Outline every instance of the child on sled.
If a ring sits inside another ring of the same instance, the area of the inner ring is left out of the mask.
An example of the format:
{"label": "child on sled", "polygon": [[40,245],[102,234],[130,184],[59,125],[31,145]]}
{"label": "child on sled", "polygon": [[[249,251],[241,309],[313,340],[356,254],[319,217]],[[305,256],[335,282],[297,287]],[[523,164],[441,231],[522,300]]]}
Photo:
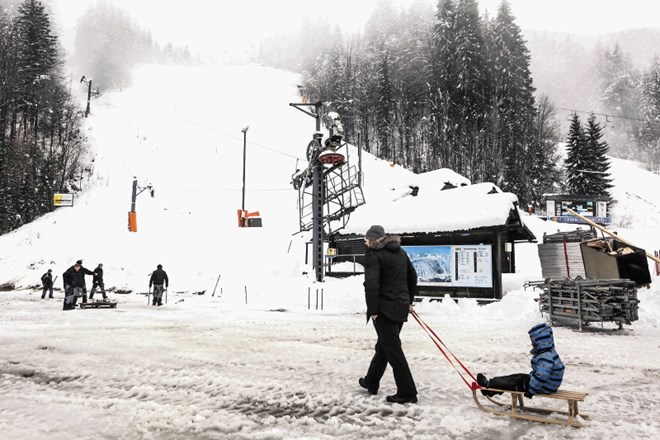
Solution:
{"label": "child on sled", "polygon": [[[525,397],[531,398],[537,394],[551,394],[556,392],[561,385],[565,367],[555,349],[552,328],[544,323],[533,326],[528,332],[532,343],[531,353],[533,356],[531,362],[532,371],[528,374],[516,374],[494,377],[489,380],[481,372],[477,376],[477,383],[484,388],[488,388],[524,392]],[[491,396],[503,393],[487,390],[481,390],[482,395]]]}

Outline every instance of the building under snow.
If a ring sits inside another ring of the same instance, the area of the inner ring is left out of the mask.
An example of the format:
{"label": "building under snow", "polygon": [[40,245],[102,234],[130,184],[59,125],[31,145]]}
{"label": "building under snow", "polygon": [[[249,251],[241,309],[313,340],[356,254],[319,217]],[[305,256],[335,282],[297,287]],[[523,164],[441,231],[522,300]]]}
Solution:
{"label": "building under snow", "polygon": [[502,273],[515,272],[515,242],[536,240],[534,235],[522,222],[515,194],[503,192],[493,183],[469,184],[468,180],[450,170],[443,169],[418,175],[410,174],[408,186],[400,181],[387,188],[371,188],[365,204],[352,213],[344,229],[330,237],[331,255],[326,275],[337,276],[363,273],[362,264],[365,252],[364,233],[373,223],[384,226],[386,233],[400,235],[402,245],[409,255],[418,273],[420,296],[442,296],[447,293],[454,297],[471,297],[483,299],[500,299],[502,295]]}

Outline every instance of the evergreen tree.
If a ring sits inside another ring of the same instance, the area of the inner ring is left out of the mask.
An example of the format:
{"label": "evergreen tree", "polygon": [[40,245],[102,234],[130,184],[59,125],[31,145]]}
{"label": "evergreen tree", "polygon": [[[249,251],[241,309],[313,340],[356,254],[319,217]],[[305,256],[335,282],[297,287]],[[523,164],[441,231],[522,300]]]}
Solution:
{"label": "evergreen tree", "polygon": [[529,69],[530,57],[519,27],[515,23],[507,1],[502,1],[492,27],[494,36],[493,51],[494,64],[493,69],[495,89],[495,108],[498,119],[494,135],[496,143],[504,160],[503,180],[502,184],[503,188],[516,194],[524,201],[529,197],[529,181],[525,178],[530,174],[527,168],[534,161],[527,147],[532,144],[534,137],[533,132],[535,113],[532,79]]}
{"label": "evergreen tree", "polygon": [[456,10],[453,0],[438,0],[436,20],[434,34],[431,72],[432,76],[429,80],[431,87],[431,121],[432,125],[431,156],[428,161],[430,170],[441,167],[452,167],[451,156],[451,146],[457,136],[455,133],[456,129],[452,121],[457,119],[454,114],[457,106],[452,102],[449,91],[456,85],[458,78],[457,68],[458,47],[456,23]]}
{"label": "evergreen tree", "polygon": [[42,3],[35,0],[25,0],[15,12],[0,10],[0,197],[0,234],[4,233],[31,221],[52,209],[52,196],[54,191],[69,190],[72,170],[79,170],[85,140],[80,129],[80,117],[59,71],[61,59],[57,49],[57,39],[50,27],[50,18]]}
{"label": "evergreen tree", "polygon": [[590,194],[589,180],[585,172],[589,167],[588,163],[590,159],[586,146],[586,140],[584,131],[580,120],[576,112],[571,119],[571,124],[569,130],[567,144],[567,157],[564,163],[566,178],[566,190],[571,194],[577,195],[580,194]]}
{"label": "evergreen tree", "polygon": [[609,191],[612,186],[609,174],[610,163],[606,155],[608,151],[608,146],[606,142],[601,140],[602,136],[600,125],[596,122],[595,115],[590,115],[586,128],[583,128],[578,116],[574,113],[569,131],[568,146],[567,144],[568,154],[565,164],[567,179],[567,189],[571,194],[594,195],[611,197]]}
{"label": "evergreen tree", "polygon": [[613,144],[613,149],[620,157],[633,158],[637,155],[637,149],[634,140],[638,135],[640,128],[638,111],[640,107],[640,73],[634,69],[628,55],[624,53],[617,44],[612,51],[606,50],[600,62],[601,90],[601,100],[607,112],[623,118],[617,120],[616,130],[609,136]]}
{"label": "evergreen tree", "polygon": [[653,170],[660,169],[660,63],[657,59],[643,77],[641,85],[641,99],[640,112],[644,121],[642,124],[638,138],[638,142],[643,153],[646,162],[650,164]]}
{"label": "evergreen tree", "polygon": [[540,97],[533,128],[534,139],[529,148],[529,155],[528,195],[527,202],[536,208],[540,208],[544,194],[555,193],[561,190],[560,184],[563,180],[561,171],[558,167],[559,159],[559,154],[557,150],[558,138],[558,129],[555,117],[555,109],[546,95]]}
{"label": "evergreen tree", "polygon": [[611,199],[610,189],[613,187],[609,171],[611,165],[609,160],[606,156],[609,150],[608,143],[602,140],[602,129],[594,114],[591,114],[587,122],[585,133],[585,146],[589,156],[589,160],[585,164],[588,168],[584,171],[591,171],[587,173],[588,183],[588,194],[592,194],[602,196],[606,196]]}

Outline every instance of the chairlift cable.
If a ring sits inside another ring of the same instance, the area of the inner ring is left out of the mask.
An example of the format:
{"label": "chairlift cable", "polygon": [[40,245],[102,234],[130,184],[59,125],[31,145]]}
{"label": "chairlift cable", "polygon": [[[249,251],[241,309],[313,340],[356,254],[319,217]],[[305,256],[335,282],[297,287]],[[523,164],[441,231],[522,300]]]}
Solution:
{"label": "chairlift cable", "polygon": [[[123,96],[122,99],[133,104],[138,105],[148,110],[171,118],[183,122],[201,129],[209,131],[236,140],[242,141],[243,138],[223,132],[218,130],[190,120],[185,118],[180,117],[158,109],[152,108],[142,103],[134,101]],[[297,160],[303,160],[297,156],[277,150],[277,149],[253,142],[248,142],[246,143],[272,152],[278,154],[293,158]]]}

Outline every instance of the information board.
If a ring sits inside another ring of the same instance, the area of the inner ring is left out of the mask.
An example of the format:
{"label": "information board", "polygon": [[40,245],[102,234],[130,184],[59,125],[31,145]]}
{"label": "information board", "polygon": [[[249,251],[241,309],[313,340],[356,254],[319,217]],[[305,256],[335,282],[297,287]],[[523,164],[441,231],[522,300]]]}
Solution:
{"label": "information board", "polygon": [[422,246],[403,246],[416,270],[418,277],[418,285],[423,286],[435,286],[493,288],[492,251],[492,245],[478,245],[444,245]]}

